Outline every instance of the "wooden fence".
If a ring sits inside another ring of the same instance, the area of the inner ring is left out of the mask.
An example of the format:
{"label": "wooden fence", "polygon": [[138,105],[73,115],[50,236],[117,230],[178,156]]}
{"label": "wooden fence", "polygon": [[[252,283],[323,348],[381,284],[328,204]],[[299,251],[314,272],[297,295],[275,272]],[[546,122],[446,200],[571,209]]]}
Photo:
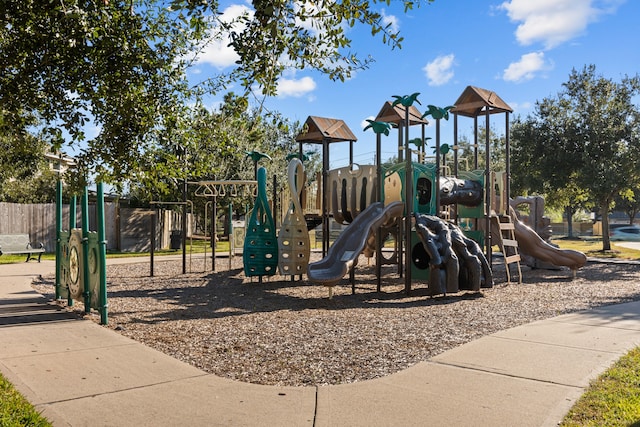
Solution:
{"label": "wooden fence", "polygon": [[[105,202],[105,231],[108,250],[129,251],[150,251],[152,217],[156,219],[156,250],[169,247],[171,230],[181,230],[181,214],[177,211],[123,208],[114,202]],[[54,252],[56,241],[56,207],[54,203],[44,204],[17,204],[0,202],[0,234],[29,234],[32,243],[44,243],[47,252]],[[89,205],[89,230],[97,230],[96,205]],[[62,228],[66,230],[70,226],[69,213],[69,205],[63,205]],[[77,208],[75,227],[81,227],[81,209]],[[187,232],[190,236],[192,219],[190,214],[188,217]]]}

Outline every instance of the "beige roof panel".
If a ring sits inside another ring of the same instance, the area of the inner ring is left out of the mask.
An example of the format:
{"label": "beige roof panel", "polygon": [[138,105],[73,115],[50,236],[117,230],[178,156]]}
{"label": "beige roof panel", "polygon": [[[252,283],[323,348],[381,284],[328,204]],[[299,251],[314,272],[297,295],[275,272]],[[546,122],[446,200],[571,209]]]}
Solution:
{"label": "beige roof panel", "polygon": [[306,131],[301,132],[296,138],[296,142],[311,143],[316,143],[321,144],[325,142],[329,143],[347,141],[357,141],[357,138],[343,120],[330,118],[326,118],[315,116],[309,116],[305,122]]}
{"label": "beige roof panel", "polygon": [[490,114],[506,112],[512,113],[513,109],[500,98],[495,92],[488,90],[472,86],[467,86],[456,102],[454,107],[450,112],[470,117],[476,117],[488,113]]}
{"label": "beige roof panel", "polygon": [[[376,121],[392,123],[397,125],[405,120],[406,108],[400,104],[393,106],[392,102],[386,101],[377,116],[375,120]],[[413,105],[409,107],[409,119],[410,125],[423,124],[428,124],[428,120],[421,118],[423,114]]]}

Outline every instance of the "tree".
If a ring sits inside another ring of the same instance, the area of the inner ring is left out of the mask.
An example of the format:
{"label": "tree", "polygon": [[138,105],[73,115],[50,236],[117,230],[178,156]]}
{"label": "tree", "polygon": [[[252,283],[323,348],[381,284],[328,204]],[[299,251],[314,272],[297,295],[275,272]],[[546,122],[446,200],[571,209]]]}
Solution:
{"label": "tree", "polygon": [[30,175],[19,180],[14,179],[4,183],[0,193],[0,201],[15,203],[54,203],[56,199],[56,184],[58,179],[58,175],[55,171],[49,170],[46,166],[33,171]]}
{"label": "tree", "polygon": [[569,107],[575,112],[576,138],[582,145],[580,152],[576,153],[581,170],[577,177],[579,185],[589,190],[592,199],[600,210],[603,222],[603,250],[610,250],[608,216],[614,197],[631,184],[630,178],[635,175],[640,167],[640,158],[638,154],[638,140],[636,130],[639,124],[640,112],[637,106],[633,104],[633,97],[640,93],[640,80],[638,76],[631,78],[626,77],[619,83],[595,75],[595,66],[584,67],[581,72],[573,70],[568,81],[565,85],[566,91],[565,97],[569,102]]}
{"label": "tree", "polygon": [[[492,125],[489,129],[489,136],[491,169],[495,171],[506,170],[506,139],[504,135],[499,133]],[[482,169],[486,162],[484,153],[486,149],[485,145],[486,137],[486,126],[482,125],[478,129],[478,139],[480,146],[480,150],[483,154],[479,157],[479,164]]]}
{"label": "tree", "polygon": [[3,154],[0,158],[0,185],[10,179],[19,179],[30,175],[33,170],[37,168],[38,161],[42,159],[42,151],[44,148],[42,142],[28,132],[24,128],[20,129],[7,125],[3,116],[0,115],[0,149]]}
{"label": "tree", "polygon": [[619,82],[596,75],[595,66],[584,66],[582,71],[573,70],[557,97],[544,99],[536,104],[535,115],[514,125],[513,176],[520,175],[520,183],[533,176],[531,187],[547,191],[565,189],[574,195],[578,189],[584,190],[588,200],[601,212],[603,223],[603,250],[610,250],[608,230],[608,213],[616,196],[630,187],[640,168],[640,143],[638,138],[639,112],[638,106],[633,103],[634,97],[640,93],[640,77],[625,77]]}
{"label": "tree", "polygon": [[565,137],[567,118],[562,114],[567,110],[554,100],[545,100],[544,103],[536,102],[536,116],[530,116],[525,119],[517,117],[511,127],[512,142],[511,147],[511,182],[512,194],[526,195],[531,194],[545,195],[547,206],[563,211],[567,219],[569,237],[573,236],[573,217],[578,209],[588,207],[588,199],[586,191],[577,185],[575,170],[567,166],[572,164],[573,150],[570,143]]}
{"label": "tree", "polygon": [[183,65],[178,61],[204,33],[195,23],[203,13],[183,1],[184,14],[169,11],[161,2],[83,1],[9,0],[2,3],[3,26],[0,30],[0,66],[4,71],[0,79],[0,102],[5,116],[16,122],[24,113],[39,117],[43,125],[43,130],[57,150],[62,144],[67,134],[72,146],[85,139],[84,127],[92,121],[101,128],[100,135],[89,143],[83,160],[88,166],[104,163],[114,176],[126,176],[144,135],[169,116],[184,90]]}
{"label": "tree", "polygon": [[629,224],[633,224],[635,218],[640,211],[640,182],[633,188],[617,196],[614,201],[616,210],[620,210],[624,212],[628,216],[629,220]]}
{"label": "tree", "polygon": [[[244,14],[233,23],[221,22],[218,2],[203,0],[5,0],[0,6],[3,23],[0,32],[0,101],[2,115],[13,123],[19,123],[25,116],[32,115],[42,120],[43,130],[57,149],[65,142],[77,148],[85,138],[84,129],[89,123],[100,129],[99,136],[89,141],[79,157],[80,169],[89,172],[97,169],[100,178],[115,184],[131,177],[138,164],[138,156],[148,148],[149,136],[158,130],[173,135],[175,124],[182,120],[183,106],[204,93],[220,93],[232,80],[241,82],[246,94],[256,83],[265,95],[274,95],[278,78],[287,67],[317,69],[334,79],[345,80],[354,70],[366,67],[369,61],[349,52],[351,41],[347,36],[347,28],[360,24],[370,27],[373,35],[382,34],[382,42],[398,48],[402,40],[373,8],[379,2],[389,4],[390,0],[373,1],[347,0],[336,2],[302,2],[253,0],[253,12]],[[193,59],[193,54],[210,38],[220,37],[221,31],[230,33],[231,45],[239,55],[237,67],[231,73],[218,75],[196,88],[188,86],[185,71]],[[412,1],[404,0],[406,10],[434,0]]]}
{"label": "tree", "polygon": [[36,123],[34,118],[23,117],[23,126],[19,128],[6,122],[4,116],[0,116],[0,161],[0,201],[18,203],[42,203],[54,201],[57,175],[50,171],[44,155],[48,150],[48,146],[44,140],[28,132],[27,126]]}
{"label": "tree", "polygon": [[[478,128],[478,148],[474,147],[473,141],[470,140],[468,135],[461,135],[457,143],[458,149],[458,160],[460,170],[465,170],[484,169],[486,162],[486,147],[485,143],[486,139],[486,126],[480,125]],[[495,171],[505,170],[506,166],[506,139],[504,135],[499,133],[492,125],[489,130],[490,157],[491,169]],[[477,168],[476,165],[476,151],[477,153]]]}
{"label": "tree", "polygon": [[458,167],[460,171],[467,171],[474,170],[475,166],[474,159],[474,151],[473,142],[470,141],[468,135],[460,135],[457,145],[458,147]]}
{"label": "tree", "polygon": [[[254,165],[246,152],[257,151],[268,154],[272,159],[259,162],[267,168],[269,178],[275,175],[280,186],[286,182],[287,155],[299,150],[294,136],[300,131],[300,123],[290,123],[284,119],[267,120],[255,109],[248,109],[242,97],[229,93],[219,110],[211,111],[197,105],[185,115],[185,119],[176,123],[171,133],[157,132],[145,153],[140,159],[128,195],[136,199],[136,203],[147,203],[151,200],[162,201],[172,201],[181,200],[182,192],[181,184],[185,179],[190,182],[214,180],[254,180]],[[245,199],[233,199],[239,209],[253,201],[253,195],[247,194]],[[313,155],[311,160],[305,164],[308,175],[314,176],[313,165],[319,164]],[[226,205],[233,200],[229,197],[222,196],[218,198],[219,205]],[[189,200],[198,200],[193,193],[198,188],[189,186]]]}

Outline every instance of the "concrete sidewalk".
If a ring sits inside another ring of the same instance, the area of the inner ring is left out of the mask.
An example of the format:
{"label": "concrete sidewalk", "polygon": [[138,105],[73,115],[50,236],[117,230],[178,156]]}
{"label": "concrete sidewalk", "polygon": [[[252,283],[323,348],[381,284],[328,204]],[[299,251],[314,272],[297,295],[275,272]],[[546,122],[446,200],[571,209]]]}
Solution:
{"label": "concrete sidewalk", "polygon": [[81,320],[47,302],[30,287],[31,278],[54,271],[54,262],[0,265],[0,372],[56,426],[412,426],[555,426],[594,378],[629,350],[640,343],[640,302],[622,304],[558,317],[499,332],[459,347],[396,374],[375,380],[336,386],[304,387],[276,387],[247,384],[220,378],[206,373],[87,320]]}

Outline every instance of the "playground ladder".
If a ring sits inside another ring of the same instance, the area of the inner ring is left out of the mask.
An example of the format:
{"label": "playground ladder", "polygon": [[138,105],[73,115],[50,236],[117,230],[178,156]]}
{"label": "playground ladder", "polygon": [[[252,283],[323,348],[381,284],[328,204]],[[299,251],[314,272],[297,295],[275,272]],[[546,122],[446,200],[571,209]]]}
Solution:
{"label": "playground ladder", "polygon": [[507,283],[511,284],[511,274],[509,266],[512,264],[517,264],[518,283],[522,283],[522,275],[520,263],[521,259],[518,249],[518,243],[515,237],[515,226],[508,215],[492,216],[499,230],[500,230],[498,242],[501,252],[502,250],[506,271]]}

